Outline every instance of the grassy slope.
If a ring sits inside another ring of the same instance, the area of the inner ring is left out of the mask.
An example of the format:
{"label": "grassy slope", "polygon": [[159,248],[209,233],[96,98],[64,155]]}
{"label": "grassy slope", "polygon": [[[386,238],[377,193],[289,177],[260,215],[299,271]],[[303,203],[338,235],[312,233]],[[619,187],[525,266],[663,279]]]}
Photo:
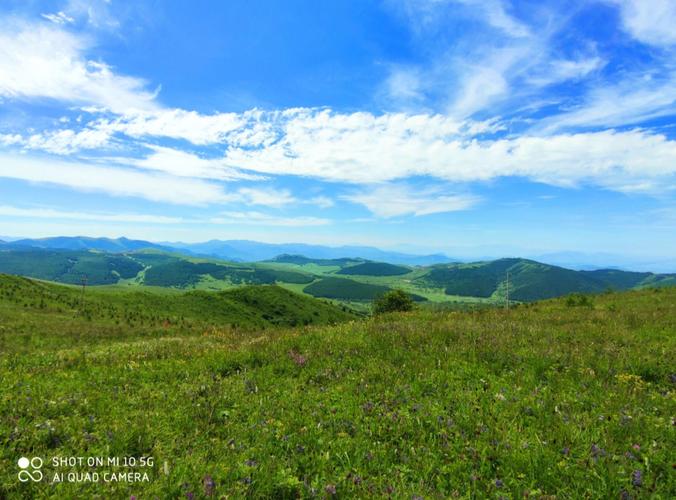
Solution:
{"label": "grassy slope", "polygon": [[[188,330],[172,323],[158,335],[130,325],[114,335],[106,335],[109,323],[58,314],[51,309],[18,308],[1,298],[0,409],[0,496],[83,497],[129,498],[202,496],[207,475],[215,482],[215,495],[266,497],[322,496],[333,487],[343,498],[380,496],[437,498],[557,495],[561,498],[617,498],[623,490],[634,496],[668,498],[676,489],[671,463],[675,447],[673,360],[676,355],[676,288],[595,296],[593,307],[568,307],[561,299],[505,310],[436,313],[421,311],[329,327],[245,332],[222,327]],[[16,458],[23,455],[50,457],[55,455],[154,456],[151,483],[90,485],[20,484],[16,479]],[[642,486],[632,486],[633,471],[642,471]],[[30,337],[41,337],[29,351]],[[77,341],[65,342],[65,337],[79,334]]]}
{"label": "grassy slope", "polygon": [[[325,324],[352,319],[353,315],[338,307],[273,286],[243,287],[218,293],[197,291],[178,293],[133,288],[126,291],[120,288],[87,290],[83,303],[80,289],[35,281],[24,278],[0,275],[0,312],[4,328],[2,340],[7,342],[6,331],[12,330],[14,346],[23,346],[27,349],[79,345],[84,341],[88,343],[116,341],[145,336],[158,337],[171,330],[186,335],[200,334],[211,328],[228,328],[246,330],[312,324]],[[40,333],[45,327],[50,331],[50,336]]]}

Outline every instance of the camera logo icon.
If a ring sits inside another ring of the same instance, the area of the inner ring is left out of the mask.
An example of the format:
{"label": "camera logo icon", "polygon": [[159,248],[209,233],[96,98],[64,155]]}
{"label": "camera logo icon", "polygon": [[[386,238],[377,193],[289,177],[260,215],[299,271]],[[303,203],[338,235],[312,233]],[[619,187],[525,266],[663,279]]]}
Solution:
{"label": "camera logo icon", "polygon": [[43,459],[39,457],[34,457],[30,459],[26,457],[21,457],[18,461],[18,465],[20,469],[18,475],[19,481],[24,482],[32,481],[35,482],[40,482],[43,478],[43,472],[40,470],[43,464]]}

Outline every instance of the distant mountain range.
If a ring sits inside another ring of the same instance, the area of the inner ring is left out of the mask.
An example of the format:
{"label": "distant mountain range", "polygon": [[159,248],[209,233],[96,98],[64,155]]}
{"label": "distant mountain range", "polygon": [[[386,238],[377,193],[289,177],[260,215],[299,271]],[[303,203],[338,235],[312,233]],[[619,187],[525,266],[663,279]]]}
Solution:
{"label": "distant mountain range", "polygon": [[442,254],[424,255],[417,255],[385,251],[374,247],[358,246],[348,246],[334,247],[296,243],[282,244],[273,244],[244,240],[213,240],[202,243],[165,242],[157,243],[141,240],[80,237],[53,237],[37,239],[22,239],[11,241],[0,241],[0,245],[13,248],[30,248],[80,250],[92,250],[121,253],[145,249],[152,249],[185,253],[197,256],[207,256],[237,262],[252,262],[272,259],[282,254],[297,254],[312,258],[330,259],[341,258],[357,258],[409,265],[427,265],[453,261],[447,256]]}
{"label": "distant mountain range", "polygon": [[[363,304],[392,289],[403,289],[419,302],[478,302],[491,304],[502,303],[508,295],[511,300],[526,302],[555,297],[576,292],[590,293],[651,287],[676,286],[676,274],[657,274],[649,272],[631,272],[613,269],[573,270],[521,258],[507,258],[468,263],[444,263],[425,266],[386,263],[362,258],[325,258],[312,258],[295,254],[283,254],[268,260],[244,263],[184,253],[173,247],[133,240],[81,239],[56,238],[48,240],[24,240],[0,245],[0,273],[19,275],[70,284],[117,285],[128,287],[166,287],[186,289],[220,290],[245,285],[276,284],[300,293],[346,302]],[[48,248],[51,244],[69,248]]]}
{"label": "distant mountain range", "polygon": [[[34,239],[19,239],[0,235],[0,248],[31,248],[81,250],[92,250],[121,253],[135,251],[141,249],[153,249],[196,256],[211,257],[237,262],[252,262],[270,260],[282,255],[300,255],[312,259],[340,259],[344,258],[361,259],[402,265],[425,266],[457,262],[486,261],[500,258],[499,254],[493,257],[482,255],[478,248],[473,256],[462,254],[461,258],[453,258],[441,253],[422,255],[411,253],[389,251],[367,246],[343,246],[335,247],[297,243],[275,244],[243,240],[213,240],[201,243],[163,242],[159,243],[125,238],[57,237]],[[663,258],[631,257],[608,253],[567,252],[529,253],[523,256],[539,262],[575,270],[617,269],[634,271],[667,273],[676,271],[676,258]]]}

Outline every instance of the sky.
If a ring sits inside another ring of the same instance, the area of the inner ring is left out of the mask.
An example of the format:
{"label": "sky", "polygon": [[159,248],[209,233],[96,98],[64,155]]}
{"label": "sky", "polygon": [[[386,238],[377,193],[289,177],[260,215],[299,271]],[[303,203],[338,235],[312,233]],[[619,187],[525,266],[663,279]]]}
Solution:
{"label": "sky", "polygon": [[228,1],[4,0],[0,5],[0,235],[16,237],[98,236],[193,242],[215,239],[247,239],[269,242],[300,242],[332,245],[361,244],[421,253],[441,251],[451,255],[512,255],[562,251],[599,252],[667,258],[676,256],[676,0],[513,0],[236,0]]}

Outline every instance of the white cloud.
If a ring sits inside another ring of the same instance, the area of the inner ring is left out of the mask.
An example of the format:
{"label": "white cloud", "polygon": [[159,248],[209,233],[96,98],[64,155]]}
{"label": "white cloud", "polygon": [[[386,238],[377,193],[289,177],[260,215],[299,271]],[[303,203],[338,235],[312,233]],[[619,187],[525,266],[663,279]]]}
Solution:
{"label": "white cloud", "polygon": [[140,79],[116,74],[111,67],[99,61],[87,59],[86,54],[91,45],[88,40],[65,31],[56,26],[42,23],[33,24],[5,21],[0,24],[0,97],[18,99],[41,98],[55,99],[73,103],[98,105],[116,112],[128,112],[132,110],[150,110],[158,107],[154,101],[155,93],[146,90],[146,82]]}
{"label": "white cloud", "polygon": [[541,72],[537,72],[532,76],[528,78],[529,83],[540,87],[563,81],[580,79],[599,69],[605,65],[605,61],[597,56],[592,56],[573,60],[559,59],[561,60],[553,60],[543,67]]}
{"label": "white cloud", "polygon": [[492,26],[500,30],[509,36],[518,38],[522,37],[526,37],[530,35],[530,28],[508,13],[504,2],[500,0],[455,0],[469,6],[480,13],[485,20]]}
{"label": "white cloud", "polygon": [[429,30],[430,26],[438,25],[447,22],[450,16],[456,17],[461,16],[480,19],[499,32],[510,37],[518,38],[527,36],[531,33],[529,27],[507,12],[506,2],[500,0],[390,0],[389,5],[397,11],[403,11],[410,21],[414,30],[419,34]]}
{"label": "white cloud", "polygon": [[253,205],[258,205],[278,208],[290,204],[297,202],[298,200],[292,196],[288,190],[277,190],[269,188],[241,188],[237,191],[238,199],[246,204]]}
{"label": "white cloud", "polygon": [[619,6],[624,29],[633,37],[642,42],[657,46],[671,46],[676,45],[676,3],[672,0],[608,0]]}
{"label": "white cloud", "polygon": [[227,165],[223,159],[206,159],[191,153],[176,149],[153,145],[147,145],[154,152],[145,158],[116,158],[115,161],[145,169],[163,172],[175,176],[201,178],[227,181],[238,180],[265,180],[264,176],[246,174]]}
{"label": "white cloud", "polygon": [[186,222],[182,218],[142,214],[111,214],[84,212],[77,212],[57,210],[49,208],[22,208],[4,205],[0,205],[0,215],[11,217],[18,217],[48,219],[65,219],[108,222],[126,222],[156,224],[176,224]]}
{"label": "white cloud", "polygon": [[504,176],[522,176],[534,181],[570,186],[585,182],[613,189],[652,184],[657,186],[676,175],[676,142],[661,135],[638,130],[623,132],[609,131],[555,135],[546,137],[530,136],[479,141],[468,134],[469,127],[444,116],[392,114],[376,116],[366,113],[344,115],[321,110],[297,110],[275,124],[276,143],[256,149],[231,147],[226,154],[226,162],[233,167],[270,174],[308,176],[330,181],[357,183],[376,183],[419,175],[430,176],[456,182],[484,181]]}
{"label": "white cloud", "polygon": [[60,25],[73,23],[74,19],[63,12],[61,11],[55,13],[45,14],[41,14],[42,17],[56,24]]}
{"label": "white cloud", "polygon": [[401,185],[386,185],[376,187],[370,190],[344,196],[343,198],[354,203],[362,204],[370,211],[377,216],[387,218],[398,216],[411,215],[419,216],[431,214],[464,210],[471,208],[480,201],[476,196],[461,194],[443,194],[437,189],[414,190],[413,188]]}
{"label": "white cloud", "polygon": [[333,200],[325,196],[316,196],[305,201],[305,203],[318,206],[318,207],[323,209],[332,207],[335,204]]}
{"label": "white cloud", "polygon": [[42,159],[0,154],[0,177],[16,179],[32,182],[52,184],[89,192],[101,192],[114,196],[140,197],[153,201],[184,205],[201,205],[213,203],[225,203],[232,200],[232,195],[226,194],[220,186],[195,179],[187,179],[108,166],[97,165],[79,162],[56,161],[51,159]]}
{"label": "white cloud", "polygon": [[582,104],[568,111],[543,119],[536,124],[536,129],[551,133],[564,128],[579,127],[614,127],[639,123],[654,118],[676,114],[676,71],[661,78],[654,78],[649,74],[628,78],[616,84],[605,84],[597,86],[590,91]]}
{"label": "white cloud", "polygon": [[329,224],[330,220],[326,219],[306,216],[296,217],[283,217],[252,211],[244,212],[223,212],[221,216],[210,219],[209,222],[216,224],[260,225],[267,226],[287,226],[292,227],[297,226],[301,227],[306,226],[316,226]]}
{"label": "white cloud", "polygon": [[245,123],[247,116],[241,116],[235,113],[219,113],[211,115],[203,115],[196,112],[177,109],[159,109],[154,111],[134,112],[129,112],[113,120],[101,120],[98,127],[112,131],[123,133],[131,137],[138,138],[151,136],[183,139],[197,145],[205,145],[223,142],[227,134],[238,129]]}
{"label": "white cloud", "polygon": [[105,130],[90,128],[86,128],[79,131],[67,129],[48,131],[31,135],[25,138],[17,134],[8,136],[0,137],[0,141],[7,145],[19,145],[26,149],[30,149],[41,150],[60,155],[68,155],[84,149],[95,149],[108,146],[111,138],[110,134]]}

